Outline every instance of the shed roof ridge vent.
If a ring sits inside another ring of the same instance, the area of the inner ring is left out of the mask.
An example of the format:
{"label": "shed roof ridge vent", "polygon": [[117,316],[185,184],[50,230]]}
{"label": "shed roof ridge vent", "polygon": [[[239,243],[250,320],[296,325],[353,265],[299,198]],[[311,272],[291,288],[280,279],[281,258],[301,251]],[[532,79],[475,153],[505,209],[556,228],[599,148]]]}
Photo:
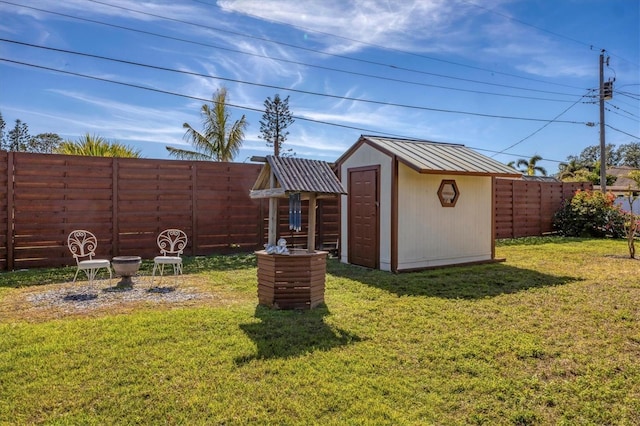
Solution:
{"label": "shed roof ridge vent", "polygon": [[443,145],[452,146],[465,147],[464,144],[449,142],[445,142],[433,141],[425,139],[406,138],[398,137],[393,137],[374,135],[361,135],[362,138],[374,141],[375,140],[379,140],[400,141],[409,143],[420,144]]}

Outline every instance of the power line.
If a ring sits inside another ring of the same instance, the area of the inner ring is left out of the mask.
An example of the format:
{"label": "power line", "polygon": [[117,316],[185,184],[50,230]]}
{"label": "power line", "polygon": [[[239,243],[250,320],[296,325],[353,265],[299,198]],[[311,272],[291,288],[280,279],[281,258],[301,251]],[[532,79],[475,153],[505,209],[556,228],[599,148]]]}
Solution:
{"label": "power line", "polygon": [[605,124],[605,126],[613,130],[631,137],[636,139],[640,140],[640,137],[636,136],[621,130],[611,126],[607,124]]}
{"label": "power line", "polygon": [[[155,89],[130,83],[126,83],[69,71],[57,69],[39,65],[22,62],[0,57],[0,61],[8,62],[21,65],[33,67],[50,71],[82,77],[146,90],[194,99],[202,100],[202,98],[198,98],[173,92],[166,91],[159,89]],[[498,115],[465,111],[423,107],[418,109],[435,112],[458,114],[489,118],[493,118],[515,120],[539,122],[549,122],[549,120],[536,118]],[[264,112],[260,109],[230,104],[226,105],[251,111]],[[554,120],[552,122],[567,124],[588,124],[583,122],[564,120],[566,121]],[[315,122],[320,122],[324,124],[333,124],[331,123],[308,119],[303,117],[293,117],[297,119]],[[351,128],[348,126],[339,125],[337,126]],[[358,128],[355,129],[363,130]],[[377,103],[376,101],[371,101]]]}
{"label": "power line", "polygon": [[[613,103],[609,103],[610,106],[616,110],[605,108],[608,111],[625,118],[638,122],[640,122],[637,118],[640,118],[636,115],[617,106],[612,104]],[[622,114],[617,111],[621,111],[629,115],[626,115]],[[630,115],[631,117],[628,116]]]}
{"label": "power line", "polygon": [[[39,9],[43,12],[56,14],[59,16],[65,16],[69,18],[106,25],[110,26],[114,28],[119,28],[131,31],[136,31],[140,33],[176,40],[184,42],[197,44],[226,50],[249,55],[252,55],[248,52],[236,51],[220,47],[192,41],[190,40],[184,40],[177,38],[164,36],[160,34],[156,34],[125,27],[110,24],[57,13]],[[161,93],[170,94],[187,98],[210,102],[211,100],[181,94],[149,88],[116,81],[112,81],[91,76],[84,75],[77,73],[70,73],[71,74],[81,77],[104,81],[136,88],[155,91]],[[368,133],[372,132],[371,130],[348,126],[317,120],[307,119],[303,117],[295,117],[298,119],[323,124],[357,130],[364,131]],[[4,59],[0,59],[4,61],[39,68],[55,72],[69,73],[67,72],[63,71],[31,64],[23,63]],[[522,88],[511,86],[499,85],[485,82],[462,79],[458,80],[469,81],[481,84],[487,84],[521,90],[533,90],[531,89]],[[258,109],[229,104],[230,107],[245,109],[252,111],[255,111],[264,112]],[[547,123],[544,127],[554,122],[564,123],[564,121],[533,119],[528,120],[542,121]],[[498,116],[486,115],[495,118],[525,119],[526,118],[512,117]],[[463,111],[439,110],[433,109],[438,112],[463,113],[466,113]],[[393,136],[406,137],[401,135],[376,131],[376,132]],[[333,71],[342,72],[346,72],[346,71],[324,67],[318,67]],[[518,97],[504,94],[497,94],[485,92],[490,95]],[[197,75],[210,78],[217,78],[219,77],[208,76],[201,74],[192,73],[192,75]],[[253,83],[236,80],[226,79],[229,81],[235,81],[240,83],[255,84]],[[4,1],[0,1],[0,3],[12,4],[21,7],[28,7]],[[421,84],[412,82],[399,80],[390,80],[412,84]],[[455,78],[453,77],[434,74],[429,74],[432,75],[448,78]],[[548,99],[550,101],[567,102],[571,102],[573,101],[556,100]],[[263,57],[265,58],[274,59],[274,58],[254,54],[253,56]],[[444,86],[426,85],[434,87],[448,89]],[[297,64],[314,67],[314,65],[299,63]],[[515,155],[500,151],[499,153],[506,155]],[[380,65],[387,66],[394,68],[392,65],[384,64],[378,64]],[[568,122],[575,124],[585,124],[587,123],[573,122]],[[167,68],[166,71],[179,72],[176,70],[172,70]],[[278,86],[261,85],[264,87],[276,87]],[[359,100],[350,98],[339,97],[337,98],[346,99]],[[375,78],[384,78],[377,76],[368,76]],[[104,58],[107,60],[115,60],[112,58]],[[547,161],[558,161],[556,160],[544,159]],[[369,75],[353,73],[355,74],[367,76]],[[495,152],[497,151],[484,150],[484,151]],[[35,8],[29,8],[34,10],[40,10]],[[70,52],[74,54],[78,54],[78,52]],[[137,64],[140,66],[146,66],[143,64]],[[382,103],[380,104],[392,105],[387,103]],[[131,62],[132,66],[137,63]],[[312,94],[316,94],[313,92],[306,92]],[[574,96],[570,94],[565,94],[568,96]],[[44,48],[41,45],[36,47]],[[455,65],[466,66],[461,64],[457,64]],[[555,92],[545,92],[546,93],[557,93]],[[402,53],[412,54],[408,52],[404,52]],[[287,61],[291,63],[296,63],[292,61]],[[323,96],[326,94],[317,94]],[[320,54],[324,52],[316,52]],[[283,88],[280,90],[288,90]],[[329,97],[333,95],[325,95]],[[394,105],[395,106],[403,106],[401,105]],[[533,91],[544,92],[535,90]],[[477,92],[480,93],[486,93],[484,92]],[[158,69],[162,69],[160,66]],[[106,5],[106,3],[101,3]]]}
{"label": "power line", "polygon": [[[169,95],[195,100],[207,102],[213,102],[213,100],[190,95],[183,94],[160,89],[143,86],[131,83],[122,82],[100,77],[92,76],[65,70],[61,70],[39,65],[22,62],[0,57],[0,61],[2,61],[16,64],[64,74],[115,84],[127,87],[135,88],[154,92]],[[305,121],[337,127],[367,132],[378,132],[373,130],[323,121],[299,116],[292,116],[297,120]],[[225,105],[234,108],[255,112],[264,113],[262,109],[232,104],[226,102]],[[407,136],[385,132],[379,132],[391,136],[408,138]]]}
{"label": "power line", "polygon": [[[427,73],[421,70],[402,67],[396,65],[383,63],[342,55],[330,53],[293,44],[256,36],[249,34],[213,27],[168,17],[125,7],[111,4],[97,0],[85,0],[87,1],[131,12],[179,23],[240,36],[302,50],[318,54],[364,63],[416,73],[431,75],[431,73]],[[461,64],[449,61],[441,60],[445,62],[452,64],[510,76],[550,84],[558,84],[515,75]],[[566,87],[581,89],[577,87],[567,85]],[[407,52],[399,51],[403,53]]]}
{"label": "power line", "polygon": [[616,91],[616,93],[630,98],[636,100],[640,101],[640,95],[634,93],[622,91]]}
{"label": "power line", "polygon": [[[0,57],[0,61],[16,64],[78,77],[90,79],[119,85],[158,93],[168,95],[206,102],[214,102],[213,100],[160,89],[143,86],[131,83],[121,82],[100,77],[92,76],[65,70],[60,70],[44,66],[22,62]],[[345,125],[293,115],[294,119],[314,123],[364,132],[364,134],[378,134],[407,139],[415,139],[415,137],[365,128]],[[227,103],[226,102],[225,105],[233,108],[260,113],[265,112],[261,109]],[[469,146],[469,148],[475,150],[496,153],[500,153],[493,150]],[[504,155],[512,156],[527,157],[527,155],[521,155],[509,153],[501,153]],[[561,161],[557,160],[543,158],[542,160],[552,162],[561,163]]]}
{"label": "power line", "polygon": [[[100,81],[133,88],[194,100],[206,102],[214,102],[213,100],[160,89],[147,87],[131,83],[121,82],[104,78],[82,74],[70,71],[56,69],[44,66],[22,62],[0,57],[0,61],[6,62],[63,74]],[[293,115],[296,120],[306,121],[313,123],[363,132],[366,134],[378,134],[407,139],[417,139],[411,136],[359,127],[345,125]],[[468,146],[471,149],[516,157],[527,157],[531,155],[525,155],[501,152],[478,147]],[[225,103],[226,106],[242,110],[263,113],[262,109],[238,105],[229,103]],[[563,161],[544,158],[541,160],[552,162],[560,163]],[[579,125],[585,123],[575,123]],[[532,119],[538,121],[545,121],[541,120]],[[506,117],[497,117],[501,119]]]}
{"label": "power line", "polygon": [[[602,48],[597,48],[592,44],[558,33],[552,31],[526,22],[503,13],[499,12],[494,9],[490,9],[467,0],[459,0],[468,4],[486,11],[500,16],[504,18],[549,34],[590,48],[590,50],[605,50]],[[621,56],[608,52],[612,56],[614,56],[625,61],[635,66],[640,66],[636,63],[629,60]]]}
{"label": "power line", "polygon": [[[500,152],[493,150],[468,146],[468,148],[470,148],[478,151],[482,151],[495,154],[499,154],[512,157],[525,158],[529,158],[532,156],[529,154],[517,154],[502,152]],[[563,163],[564,161],[552,159],[545,158],[541,158],[540,161],[545,161],[557,163]],[[493,158],[495,155],[490,156]]]}
{"label": "power line", "polygon": [[504,18],[535,29],[552,35],[561,38],[592,48],[594,45],[554,32],[546,29],[526,22],[503,13],[477,4],[473,2],[466,0],[460,0],[462,2],[475,7],[491,13],[495,14]]}
{"label": "power line", "polygon": [[[421,86],[431,87],[446,88],[452,90],[466,91],[466,90],[411,81],[345,70],[273,57],[220,46],[166,35],[96,20],[78,17],[71,15],[39,8],[17,4],[4,0],[0,0],[0,3],[3,3],[28,9],[72,19],[152,36],[160,38],[212,48],[245,55],[314,68],[377,79]],[[549,91],[489,82],[445,75],[418,70],[410,70],[416,73],[471,83],[532,92],[575,97],[576,93],[560,93],[556,91]],[[355,61],[380,65],[394,69],[402,69],[393,65],[381,64],[372,61],[368,61],[355,58],[348,58]],[[306,49],[319,54],[330,55],[324,52],[311,49]],[[200,26],[208,29],[219,30],[212,27]],[[143,14],[146,13],[133,10],[132,11]],[[503,94],[503,96],[517,96]],[[197,25],[199,24],[186,23],[192,25]],[[171,20],[171,18],[159,18]],[[159,17],[156,15],[149,15],[155,17]]]}
{"label": "power line", "polygon": [[[147,64],[88,53],[50,47],[8,39],[0,38],[0,41],[29,47],[87,57],[114,62],[149,68],[183,74],[226,81],[262,87],[272,88],[280,90],[312,95],[362,102],[375,103],[383,105],[389,105],[417,109],[421,109],[421,107],[354,98],[289,88],[240,80],[181,70],[165,67]],[[572,102],[564,100],[512,95],[478,91],[426,84],[420,84],[427,86],[450,90],[455,90],[474,93],[498,96],[555,102]]]}
{"label": "power line", "polygon": [[[328,36],[376,48],[417,57],[434,61],[458,66],[487,72],[541,83],[576,89],[584,89],[580,87],[537,79],[531,77],[527,77],[511,73],[503,72],[481,67],[470,65],[413,52],[406,51],[360,40],[314,29],[289,23],[284,21],[280,21],[272,18],[268,18],[269,21],[289,26],[293,28],[300,29],[305,31]],[[246,15],[254,18],[263,20],[265,18],[247,11],[241,12]],[[195,2],[210,6],[215,6],[202,0],[191,0]],[[390,66],[397,68],[396,66],[387,64],[378,64],[381,65]],[[87,0],[91,2],[96,0]],[[271,41],[267,39],[265,41]]]}
{"label": "power line", "polygon": [[[508,150],[518,145],[541,131],[549,125],[554,122],[560,117],[576,105],[581,102],[581,101],[588,93],[579,98],[579,99],[570,106],[557,115],[554,119],[545,124],[524,138],[504,149],[493,155],[494,156],[498,154],[503,153]],[[589,123],[583,123],[586,125]]]}

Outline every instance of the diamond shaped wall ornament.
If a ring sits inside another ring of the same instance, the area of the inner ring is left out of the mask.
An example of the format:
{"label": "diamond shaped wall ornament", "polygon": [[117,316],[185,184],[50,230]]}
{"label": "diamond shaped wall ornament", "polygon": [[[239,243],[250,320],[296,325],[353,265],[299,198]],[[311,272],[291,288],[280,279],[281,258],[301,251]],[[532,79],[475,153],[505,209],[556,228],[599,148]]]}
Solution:
{"label": "diamond shaped wall ornament", "polygon": [[454,207],[459,197],[460,192],[459,191],[455,180],[442,180],[442,181],[438,190],[438,195],[440,202],[443,207]]}

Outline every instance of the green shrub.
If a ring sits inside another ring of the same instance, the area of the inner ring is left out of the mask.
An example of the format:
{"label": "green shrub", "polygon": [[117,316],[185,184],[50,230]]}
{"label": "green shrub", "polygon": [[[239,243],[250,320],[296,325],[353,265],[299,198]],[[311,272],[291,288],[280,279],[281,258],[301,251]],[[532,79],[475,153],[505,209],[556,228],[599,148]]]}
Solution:
{"label": "green shrub", "polygon": [[610,193],[605,194],[599,191],[584,190],[578,190],[572,199],[566,201],[563,206],[554,216],[554,227],[562,236],[577,237],[608,237],[621,238],[625,236],[625,214],[618,206],[614,205],[615,196]]}

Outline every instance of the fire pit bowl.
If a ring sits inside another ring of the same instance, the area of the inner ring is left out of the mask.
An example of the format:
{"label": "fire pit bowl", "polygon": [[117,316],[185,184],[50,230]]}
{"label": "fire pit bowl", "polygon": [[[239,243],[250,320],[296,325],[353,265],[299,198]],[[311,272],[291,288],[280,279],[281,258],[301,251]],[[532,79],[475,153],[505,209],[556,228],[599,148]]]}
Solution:
{"label": "fire pit bowl", "polygon": [[137,274],[138,271],[141,264],[141,256],[117,256],[112,258],[111,264],[116,275],[121,277],[121,281],[117,283],[117,287],[132,287],[133,283],[131,277]]}

